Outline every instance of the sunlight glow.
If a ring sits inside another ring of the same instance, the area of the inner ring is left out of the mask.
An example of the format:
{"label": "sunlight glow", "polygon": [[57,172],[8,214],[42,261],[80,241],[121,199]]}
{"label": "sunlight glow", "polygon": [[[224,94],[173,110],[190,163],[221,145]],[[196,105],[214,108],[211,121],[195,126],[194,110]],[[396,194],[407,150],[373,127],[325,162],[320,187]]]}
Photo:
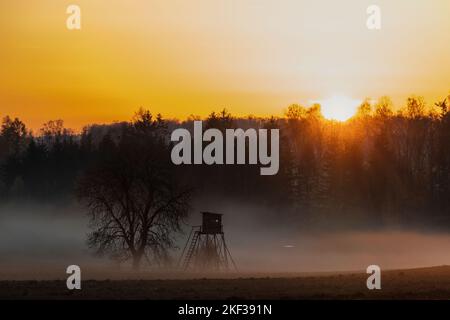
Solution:
{"label": "sunlight glow", "polygon": [[345,121],[352,117],[355,114],[358,107],[362,101],[357,99],[353,99],[343,95],[334,95],[327,99],[319,100],[313,102],[319,103],[321,106],[322,113],[324,117],[330,120]]}

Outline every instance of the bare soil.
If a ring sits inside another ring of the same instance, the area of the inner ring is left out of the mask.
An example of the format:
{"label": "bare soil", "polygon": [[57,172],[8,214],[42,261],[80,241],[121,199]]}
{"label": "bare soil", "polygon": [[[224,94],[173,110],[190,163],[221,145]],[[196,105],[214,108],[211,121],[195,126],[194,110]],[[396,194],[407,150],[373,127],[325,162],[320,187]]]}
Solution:
{"label": "bare soil", "polygon": [[201,299],[450,299],[450,266],[428,268],[384,271],[381,278],[382,290],[368,290],[366,286],[367,274],[361,272],[349,273],[290,275],[244,275],[223,279],[213,278],[161,280],[83,280],[81,290],[67,290],[65,281],[61,280],[27,281],[0,281],[0,299],[176,299],[186,299],[190,300]]}

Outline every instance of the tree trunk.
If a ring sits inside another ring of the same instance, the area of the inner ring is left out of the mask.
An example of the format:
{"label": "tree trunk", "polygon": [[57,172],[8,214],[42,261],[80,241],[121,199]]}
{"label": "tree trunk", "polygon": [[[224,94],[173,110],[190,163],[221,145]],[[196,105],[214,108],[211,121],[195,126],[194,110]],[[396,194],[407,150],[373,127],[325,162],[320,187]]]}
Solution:
{"label": "tree trunk", "polygon": [[138,252],[133,255],[133,259],[132,266],[135,271],[139,271],[143,254]]}

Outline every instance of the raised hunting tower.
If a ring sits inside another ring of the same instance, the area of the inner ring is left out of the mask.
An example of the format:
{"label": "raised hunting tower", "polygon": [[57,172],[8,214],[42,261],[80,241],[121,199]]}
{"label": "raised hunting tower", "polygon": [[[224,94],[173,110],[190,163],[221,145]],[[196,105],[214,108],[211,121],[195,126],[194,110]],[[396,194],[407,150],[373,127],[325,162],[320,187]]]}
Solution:
{"label": "raised hunting tower", "polygon": [[236,266],[226,245],[223,229],[222,220],[222,214],[207,212],[202,212],[202,226],[193,226],[179,261],[179,266],[182,270],[209,271],[229,271],[232,264],[233,269],[237,270]]}

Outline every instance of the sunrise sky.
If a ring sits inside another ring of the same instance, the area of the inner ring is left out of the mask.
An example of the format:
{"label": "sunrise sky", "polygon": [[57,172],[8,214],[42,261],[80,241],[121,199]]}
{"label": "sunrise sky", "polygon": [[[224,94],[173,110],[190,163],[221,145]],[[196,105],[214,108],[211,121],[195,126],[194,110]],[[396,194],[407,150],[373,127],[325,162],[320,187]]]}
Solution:
{"label": "sunrise sky", "polygon": [[[15,0],[0,2],[0,115],[18,116],[32,128],[37,130],[46,120],[63,118],[67,126],[77,129],[88,123],[130,119],[132,112],[142,106],[169,117],[185,118],[191,114],[204,116],[211,111],[225,107],[236,115],[281,115],[288,104],[327,101],[334,96],[346,97],[341,101],[353,101],[390,94],[396,104],[401,104],[412,93],[424,96],[431,103],[446,96],[450,89],[450,0],[295,0],[289,1],[247,0],[158,0],[131,0],[41,1]],[[372,32],[366,28],[366,8],[371,4],[380,5],[382,12],[382,30]],[[66,29],[66,7],[72,3],[81,6],[82,28],[79,32]]]}

